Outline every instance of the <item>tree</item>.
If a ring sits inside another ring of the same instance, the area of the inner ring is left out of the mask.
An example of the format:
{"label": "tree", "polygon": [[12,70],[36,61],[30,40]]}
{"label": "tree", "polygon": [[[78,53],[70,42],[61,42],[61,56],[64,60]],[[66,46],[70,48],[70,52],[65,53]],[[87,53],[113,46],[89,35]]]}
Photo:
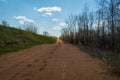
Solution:
{"label": "tree", "polygon": [[69,14],[67,21],[66,19],[67,29],[69,31],[70,43],[74,44],[75,42],[75,37],[76,25],[76,20],[75,16],[71,14],[70,16]]}
{"label": "tree", "polygon": [[27,24],[29,25],[25,25],[25,30],[29,31],[30,32],[37,33],[37,27],[33,24]]}
{"label": "tree", "polygon": [[89,13],[89,37],[88,35],[89,39],[88,42],[89,40],[89,45],[91,43],[91,47],[93,44],[91,42],[94,40],[92,39],[95,39],[93,34],[92,33],[93,29],[92,31],[93,27],[94,21],[94,15],[93,11]]}
{"label": "tree", "polygon": [[43,34],[45,36],[49,36],[49,33],[46,31],[44,31]]}
{"label": "tree", "polygon": [[67,19],[66,20],[66,24],[67,24],[66,28],[62,29],[62,32],[61,30],[63,40],[64,40],[70,43],[75,44],[80,44],[84,46],[87,46],[97,48],[104,50],[109,50],[117,52],[120,52],[120,0],[98,0],[99,8],[96,12],[91,11],[91,12],[88,11],[88,7],[86,5],[83,11],[78,15],[69,15]]}
{"label": "tree", "polygon": [[0,23],[2,23],[2,25],[7,26],[9,26],[8,22],[4,20]]}

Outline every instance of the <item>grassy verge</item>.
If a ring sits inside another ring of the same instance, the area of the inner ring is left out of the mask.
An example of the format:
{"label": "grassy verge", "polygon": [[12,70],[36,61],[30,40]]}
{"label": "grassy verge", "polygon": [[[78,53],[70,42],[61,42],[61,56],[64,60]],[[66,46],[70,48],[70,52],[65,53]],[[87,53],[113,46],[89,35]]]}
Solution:
{"label": "grassy verge", "polygon": [[89,47],[81,46],[79,46],[82,50],[86,52],[93,57],[100,59],[105,62],[108,66],[108,70],[113,74],[120,76],[120,54],[114,53],[110,51],[103,51],[98,49],[94,49]]}
{"label": "grassy verge", "polygon": [[12,52],[27,48],[29,48],[36,45],[45,44],[52,44],[56,42],[56,38],[52,37],[51,37],[40,35],[30,32],[18,29],[9,27],[7,26],[0,25],[0,55],[4,53]]}

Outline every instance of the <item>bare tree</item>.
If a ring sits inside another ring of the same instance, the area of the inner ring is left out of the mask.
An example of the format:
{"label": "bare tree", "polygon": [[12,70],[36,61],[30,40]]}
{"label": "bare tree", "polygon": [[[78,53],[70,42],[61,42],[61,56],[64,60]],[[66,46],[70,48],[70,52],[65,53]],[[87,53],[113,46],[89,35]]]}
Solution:
{"label": "bare tree", "polygon": [[92,45],[91,41],[92,43],[94,39],[94,35],[92,34],[94,21],[94,15],[93,10],[91,13],[90,11],[89,18],[89,37],[88,35],[89,39],[89,41],[88,39],[90,45],[90,42],[92,47]]}
{"label": "bare tree", "polygon": [[108,50],[120,52],[120,20],[120,0],[98,0],[99,8],[96,12],[91,11],[91,12],[88,11],[88,7],[86,5],[83,11],[78,15],[69,15],[67,19],[66,20],[66,24],[67,24],[66,28],[62,29],[62,31],[61,31],[63,39],[73,44],[80,44],[84,46],[88,46],[101,49],[104,50]]}
{"label": "bare tree", "polygon": [[4,20],[0,23],[5,26],[9,26],[8,22]]}
{"label": "bare tree", "polygon": [[49,33],[46,31],[44,31],[43,34],[45,36],[49,36]]}
{"label": "bare tree", "polygon": [[30,32],[37,33],[37,27],[33,24],[27,24],[29,25],[25,25],[25,30],[29,31]]}

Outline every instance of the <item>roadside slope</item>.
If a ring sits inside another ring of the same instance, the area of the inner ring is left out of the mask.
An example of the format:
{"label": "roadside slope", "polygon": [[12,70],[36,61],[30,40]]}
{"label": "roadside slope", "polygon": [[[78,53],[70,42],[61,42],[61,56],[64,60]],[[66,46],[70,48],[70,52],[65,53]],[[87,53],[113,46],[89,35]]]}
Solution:
{"label": "roadside slope", "polygon": [[36,45],[43,44],[47,43],[45,44],[49,44],[57,42],[56,41],[56,39],[52,37],[48,37],[46,36],[40,35],[30,32],[14,28],[13,28],[6,26],[0,25],[0,54],[3,53],[10,52],[26,48]]}

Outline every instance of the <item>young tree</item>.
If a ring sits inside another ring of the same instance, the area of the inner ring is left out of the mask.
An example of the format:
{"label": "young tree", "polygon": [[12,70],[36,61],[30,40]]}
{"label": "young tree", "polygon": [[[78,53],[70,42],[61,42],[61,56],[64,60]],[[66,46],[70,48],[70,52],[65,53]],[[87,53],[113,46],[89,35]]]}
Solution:
{"label": "young tree", "polygon": [[29,31],[30,32],[37,33],[37,27],[33,24],[29,24],[25,26],[25,30]]}
{"label": "young tree", "polygon": [[46,31],[44,31],[43,34],[45,36],[49,36],[49,33]]}
{"label": "young tree", "polygon": [[4,20],[0,23],[5,26],[9,26],[8,22]]}

